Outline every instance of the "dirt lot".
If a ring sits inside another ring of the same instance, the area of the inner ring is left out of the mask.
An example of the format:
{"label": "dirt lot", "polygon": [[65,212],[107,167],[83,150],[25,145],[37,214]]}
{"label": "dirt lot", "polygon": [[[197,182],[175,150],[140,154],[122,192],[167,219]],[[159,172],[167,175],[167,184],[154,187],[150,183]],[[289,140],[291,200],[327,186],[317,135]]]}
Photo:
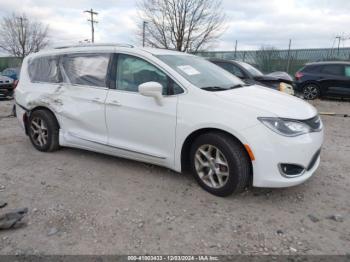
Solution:
{"label": "dirt lot", "polygon": [[[40,153],[34,149],[14,118],[1,118],[0,123],[0,200],[9,203],[1,212],[14,208],[28,207],[27,225],[16,230],[0,231],[0,254],[174,254],[347,254],[350,250],[350,118],[324,116],[324,122],[326,135],[321,164],[315,175],[303,185],[287,189],[251,189],[241,194],[227,198],[218,198],[202,190],[190,175],[181,175],[163,168],[95,153],[66,148],[54,153]],[[350,102],[332,101],[318,101],[313,102],[319,110],[350,114]],[[7,116],[10,112],[12,101],[0,101],[0,116]]]}

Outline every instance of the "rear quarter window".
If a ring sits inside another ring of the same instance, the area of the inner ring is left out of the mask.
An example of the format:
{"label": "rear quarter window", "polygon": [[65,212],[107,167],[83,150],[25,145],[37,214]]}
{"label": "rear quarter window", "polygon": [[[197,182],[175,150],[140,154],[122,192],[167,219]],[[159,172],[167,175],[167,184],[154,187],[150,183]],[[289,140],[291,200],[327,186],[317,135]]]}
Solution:
{"label": "rear quarter window", "polygon": [[31,59],[28,64],[28,71],[30,79],[33,83],[34,82],[60,83],[60,75],[58,67],[58,57],[56,56],[48,56],[46,57],[40,57]]}
{"label": "rear quarter window", "polygon": [[102,87],[107,87],[107,75],[110,58],[112,54],[80,54],[64,55],[61,59],[62,74],[64,82],[76,85],[82,85]]}
{"label": "rear quarter window", "polygon": [[346,65],[345,68],[345,75],[346,77],[350,77],[350,65]]}
{"label": "rear quarter window", "polygon": [[319,73],[321,70],[322,66],[318,65],[312,65],[308,66],[305,66],[301,71],[305,73]]}
{"label": "rear quarter window", "polygon": [[343,65],[335,64],[332,64],[328,65],[324,65],[322,69],[322,73],[325,74],[339,76],[344,76],[344,67]]}

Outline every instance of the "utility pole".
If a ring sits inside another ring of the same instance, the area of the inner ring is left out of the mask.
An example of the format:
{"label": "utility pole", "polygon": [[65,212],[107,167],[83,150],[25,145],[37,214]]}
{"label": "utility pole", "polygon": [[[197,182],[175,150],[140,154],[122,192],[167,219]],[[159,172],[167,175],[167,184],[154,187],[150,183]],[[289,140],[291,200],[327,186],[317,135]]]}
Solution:
{"label": "utility pole", "polygon": [[23,17],[19,17],[17,18],[20,22],[21,36],[20,34],[21,40],[23,40],[24,30],[23,26],[23,22],[24,18]]}
{"label": "utility pole", "polygon": [[146,30],[147,22],[145,21],[143,21],[143,35],[142,39],[143,43],[143,47],[145,47],[145,42],[146,38],[145,40],[146,37],[145,36],[146,32],[145,34]]}
{"label": "utility pole", "polygon": [[236,39],[235,44],[235,48],[234,55],[234,59],[236,59],[237,48],[238,42]]}
{"label": "utility pole", "polygon": [[91,22],[91,32],[92,36],[91,38],[91,42],[94,43],[94,24],[99,22],[95,20],[94,19],[94,15],[98,15],[98,13],[97,12],[93,12],[95,11],[91,8],[90,10],[87,10],[83,12],[91,14],[90,15],[90,19],[87,20],[90,22]]}
{"label": "utility pole", "polygon": [[24,21],[25,21],[28,19],[22,16],[16,18],[20,21],[20,39],[19,39],[21,47],[22,47],[22,59],[24,58],[25,54],[25,46],[26,40],[24,29]]}
{"label": "utility pole", "polygon": [[340,48],[340,44],[342,37],[340,36],[336,36],[336,39],[338,39],[338,56],[339,54]]}
{"label": "utility pole", "polygon": [[287,66],[286,70],[287,74],[289,72],[290,64],[290,53],[291,49],[292,39],[289,39],[289,46],[287,56]]}

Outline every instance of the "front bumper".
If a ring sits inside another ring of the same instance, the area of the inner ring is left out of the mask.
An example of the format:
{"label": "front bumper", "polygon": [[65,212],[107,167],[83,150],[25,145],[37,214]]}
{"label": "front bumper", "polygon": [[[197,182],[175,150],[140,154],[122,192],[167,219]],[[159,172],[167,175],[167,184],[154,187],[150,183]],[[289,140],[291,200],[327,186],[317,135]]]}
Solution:
{"label": "front bumper", "polygon": [[[278,187],[288,187],[297,185],[302,183],[311,177],[319,165],[320,161],[320,157],[318,153],[323,143],[323,130],[319,132],[315,132],[295,137],[286,137],[275,133],[262,124],[260,124],[247,130],[246,129],[244,134],[253,152],[255,159],[252,163],[253,165],[253,186],[258,187],[269,187],[273,188]],[[299,176],[291,177],[287,177],[282,174],[280,168],[280,164],[295,164],[305,168],[304,172]]]}
{"label": "front bumper", "polygon": [[300,81],[299,80],[295,81],[295,83],[294,88],[295,92],[299,93],[303,93],[303,89],[304,85],[303,81]]}

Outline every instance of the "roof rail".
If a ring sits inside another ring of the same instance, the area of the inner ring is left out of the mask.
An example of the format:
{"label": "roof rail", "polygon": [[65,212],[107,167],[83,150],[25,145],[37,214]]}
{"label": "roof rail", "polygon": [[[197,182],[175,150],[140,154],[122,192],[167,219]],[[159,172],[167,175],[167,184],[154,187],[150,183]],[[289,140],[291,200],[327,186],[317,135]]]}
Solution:
{"label": "roof rail", "polygon": [[55,47],[54,49],[61,49],[77,47],[87,47],[110,46],[125,47],[134,48],[134,46],[129,44],[115,43],[97,43],[99,44],[91,43],[88,44],[87,43],[81,44],[71,45]]}

